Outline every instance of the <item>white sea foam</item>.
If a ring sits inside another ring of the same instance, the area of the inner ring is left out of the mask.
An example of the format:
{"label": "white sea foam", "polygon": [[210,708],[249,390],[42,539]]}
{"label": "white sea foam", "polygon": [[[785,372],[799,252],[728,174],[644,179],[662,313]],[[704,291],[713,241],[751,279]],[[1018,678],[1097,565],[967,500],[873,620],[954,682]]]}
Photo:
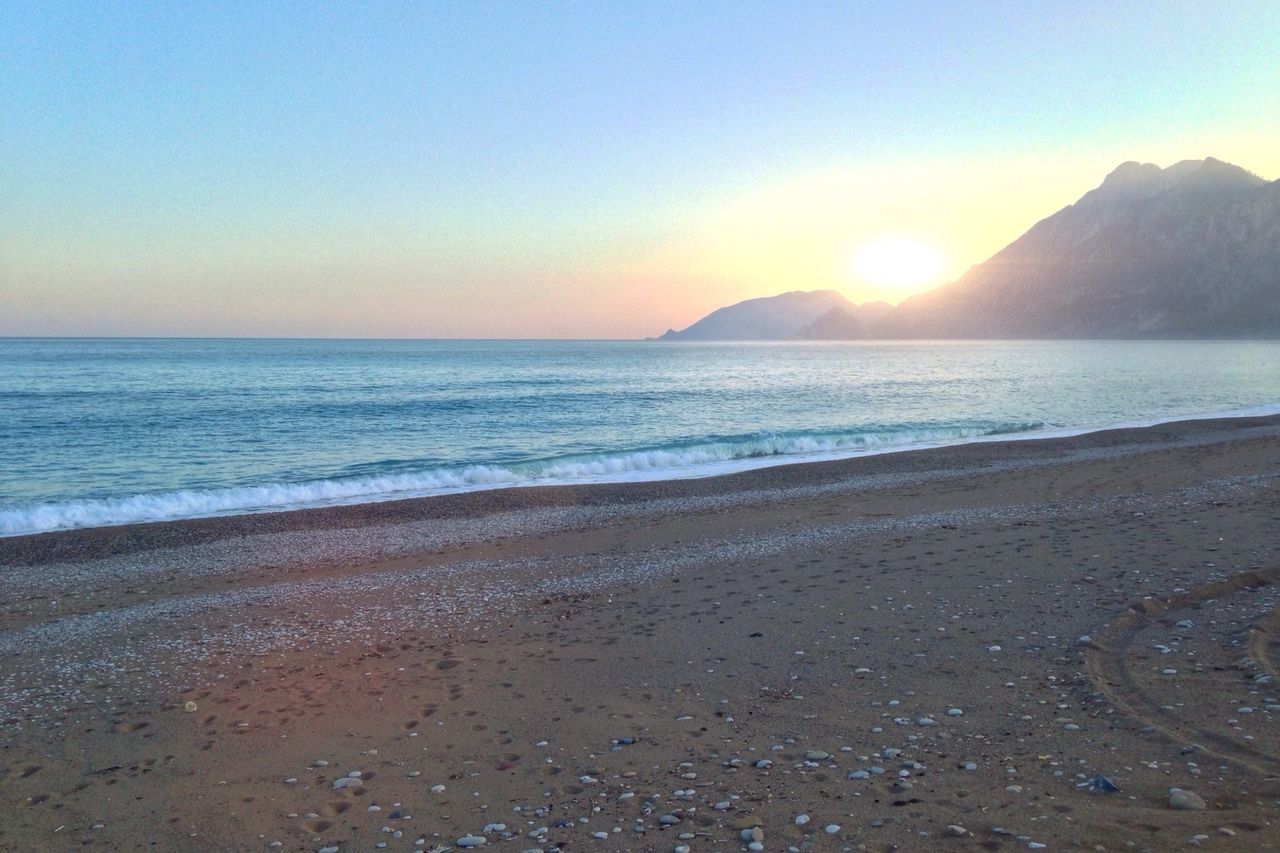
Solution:
{"label": "white sea foam", "polygon": [[[561,458],[510,466],[482,465],[293,483],[277,483],[216,489],[182,490],[117,498],[31,504],[0,510],[0,537],[60,530],[364,503],[505,487],[694,478],[794,462],[830,460],[890,451],[982,441],[1080,434],[1116,426],[1147,426],[1175,418],[1102,426],[1050,430],[1039,424],[994,424],[866,432],[774,435],[620,453]],[[1278,414],[1279,405],[1195,416],[1199,418]]]}

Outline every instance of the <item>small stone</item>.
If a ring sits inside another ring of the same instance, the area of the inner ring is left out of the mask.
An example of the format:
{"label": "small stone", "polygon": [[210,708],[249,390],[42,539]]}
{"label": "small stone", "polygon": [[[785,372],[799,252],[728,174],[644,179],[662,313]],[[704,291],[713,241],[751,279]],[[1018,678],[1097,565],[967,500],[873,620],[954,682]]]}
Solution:
{"label": "small stone", "polygon": [[192,701],[187,701],[184,706],[184,711],[187,713],[192,713],[198,711],[198,706],[196,702]]}
{"label": "small stone", "polygon": [[1205,810],[1207,806],[1203,798],[1194,792],[1178,788],[1171,788],[1169,792],[1169,805],[1176,810]]}
{"label": "small stone", "polygon": [[830,835],[838,834],[841,828],[840,825],[836,824],[830,824],[824,827],[824,832]]}
{"label": "small stone", "polygon": [[959,838],[967,837],[971,834],[967,829],[960,825],[953,824],[946,827],[946,831],[949,836]]}
{"label": "small stone", "polygon": [[810,822],[810,817],[805,814],[800,814],[793,820],[797,826],[804,826]]}
{"label": "small stone", "polygon": [[457,847],[468,848],[483,846],[488,840],[482,836],[468,835],[457,839],[456,843]]}
{"label": "small stone", "polygon": [[948,716],[958,717],[963,715],[963,710],[959,708],[950,708],[947,712]]}
{"label": "small stone", "polygon": [[352,777],[342,777],[334,781],[333,788],[337,790],[344,789],[358,789],[363,787],[363,783],[360,779]]}
{"label": "small stone", "polygon": [[1078,784],[1077,787],[1095,793],[1117,793],[1120,789],[1112,781],[1099,773],[1085,782]]}
{"label": "small stone", "polygon": [[430,790],[433,793],[442,793],[446,790],[446,786],[442,784],[436,784],[431,787]]}
{"label": "small stone", "polygon": [[830,754],[821,750],[810,750],[805,753],[806,760],[813,761],[821,761],[829,758]]}

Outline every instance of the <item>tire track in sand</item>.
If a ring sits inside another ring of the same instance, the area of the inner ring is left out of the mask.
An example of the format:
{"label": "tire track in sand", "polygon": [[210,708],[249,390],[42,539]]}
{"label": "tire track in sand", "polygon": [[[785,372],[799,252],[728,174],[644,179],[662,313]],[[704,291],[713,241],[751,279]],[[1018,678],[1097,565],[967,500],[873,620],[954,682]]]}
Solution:
{"label": "tire track in sand", "polygon": [[[1140,633],[1154,623],[1179,611],[1248,590],[1253,590],[1280,582],[1280,567],[1251,569],[1227,579],[1198,586],[1179,594],[1162,598],[1144,598],[1108,622],[1095,638],[1085,645],[1085,673],[1096,687],[1116,707],[1134,719],[1176,741],[1196,746],[1206,753],[1248,769],[1270,780],[1280,780],[1280,758],[1230,737],[1174,718],[1163,709],[1161,701],[1138,685],[1128,666],[1130,648]],[[1264,671],[1276,678],[1276,668],[1270,648],[1280,634],[1280,611],[1274,609],[1249,627],[1247,642],[1250,655]]]}

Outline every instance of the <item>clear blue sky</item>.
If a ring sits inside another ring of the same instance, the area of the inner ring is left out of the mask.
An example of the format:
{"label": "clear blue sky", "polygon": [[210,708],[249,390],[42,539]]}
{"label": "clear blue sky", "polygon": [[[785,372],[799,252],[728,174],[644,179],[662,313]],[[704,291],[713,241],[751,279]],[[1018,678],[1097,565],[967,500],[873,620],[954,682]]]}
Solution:
{"label": "clear blue sky", "polygon": [[1157,3],[664,3],[142,4],[9,2],[0,18],[0,310],[0,334],[195,334],[508,335],[520,329],[494,312],[524,311],[530,335],[647,333],[675,324],[702,307],[691,291],[713,302],[734,288],[719,266],[699,261],[698,234],[754,191],[829,173],[889,171],[952,162],[961,170],[1020,159],[1089,171],[1085,185],[1045,189],[1043,216],[1096,183],[1118,160],[1183,156],[1179,146],[1218,144],[1231,150],[1189,150],[1184,156],[1217,155],[1275,179],[1280,16],[1276,2]]}

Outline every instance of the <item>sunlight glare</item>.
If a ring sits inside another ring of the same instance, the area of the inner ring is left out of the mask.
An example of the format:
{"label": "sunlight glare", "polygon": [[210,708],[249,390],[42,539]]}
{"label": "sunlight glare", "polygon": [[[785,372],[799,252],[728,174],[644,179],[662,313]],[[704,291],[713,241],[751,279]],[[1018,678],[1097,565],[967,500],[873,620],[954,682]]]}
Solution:
{"label": "sunlight glare", "polygon": [[867,284],[884,289],[918,287],[935,279],[943,269],[945,259],[943,254],[936,246],[913,237],[891,236],[878,238],[859,247],[854,253],[852,259],[852,271],[856,277]]}

